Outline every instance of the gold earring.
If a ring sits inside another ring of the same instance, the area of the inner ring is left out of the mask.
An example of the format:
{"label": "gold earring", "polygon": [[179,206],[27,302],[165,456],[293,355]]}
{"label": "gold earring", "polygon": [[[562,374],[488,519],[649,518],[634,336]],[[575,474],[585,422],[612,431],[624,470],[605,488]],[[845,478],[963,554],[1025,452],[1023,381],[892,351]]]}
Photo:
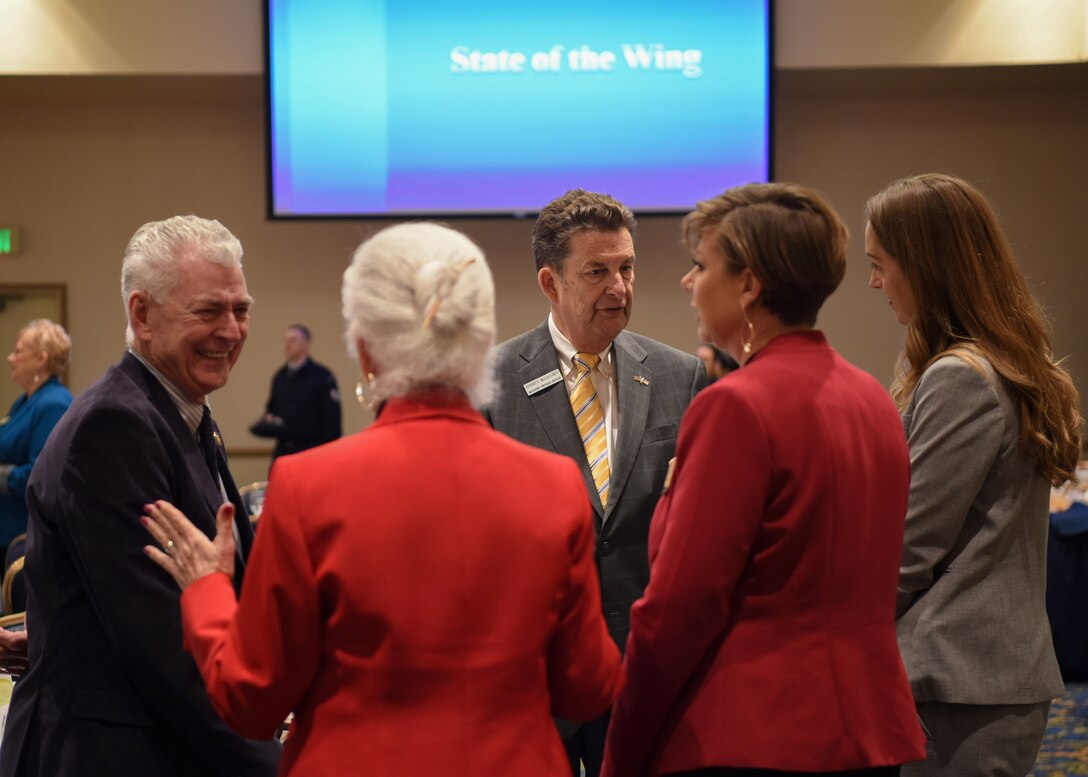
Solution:
{"label": "gold earring", "polygon": [[373,402],[368,396],[368,388],[375,378],[374,373],[368,372],[365,376],[366,383],[363,382],[364,378],[357,382],[355,389],[355,395],[358,403],[372,410],[373,408]]}
{"label": "gold earring", "polygon": [[742,350],[745,355],[750,355],[752,351],[754,338],[754,327],[747,314],[746,310],[742,305],[742,314],[744,317],[748,330],[748,335],[746,340],[742,340]]}

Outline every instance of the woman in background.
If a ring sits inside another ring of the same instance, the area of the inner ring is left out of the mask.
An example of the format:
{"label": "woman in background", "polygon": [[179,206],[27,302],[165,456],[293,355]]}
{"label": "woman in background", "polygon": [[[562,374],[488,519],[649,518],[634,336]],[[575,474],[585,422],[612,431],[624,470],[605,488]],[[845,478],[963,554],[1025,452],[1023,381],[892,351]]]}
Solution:
{"label": "woman in background", "polygon": [[33,465],[53,428],[72,402],[72,393],[58,380],[68,363],[71,341],[63,327],[47,319],[37,319],[26,325],[19,333],[13,350],[7,357],[12,379],[23,391],[13,404],[7,416],[0,420],[0,559],[4,559],[6,548],[17,535],[26,532],[28,515],[25,499],[25,490]]}
{"label": "woman in background", "polygon": [[697,312],[700,338],[727,350],[742,366],[698,393],[681,422],[674,470],[653,517],[649,536],[650,584],[633,608],[625,661],[627,682],[613,709],[602,774],[606,777],[669,775],[895,775],[903,763],[923,756],[923,741],[896,642],[894,604],[909,483],[907,450],[895,406],[878,382],[841,358],[814,327],[820,307],[840,283],[845,271],[846,228],[827,202],[813,191],[793,184],[755,184],[732,189],[699,205],[683,224],[695,265],[682,281]]}
{"label": "woman in background", "polygon": [[492,393],[487,357],[495,332],[493,281],[482,253],[465,235],[435,224],[417,223],[387,228],[362,244],[344,275],[342,297],[349,341],[354,345],[378,418],[359,434],[275,462],[241,599],[236,604],[231,583],[234,555],[229,508],[223,507],[214,544],[164,501],[148,507],[149,529],[167,552],[147,551],[181,585],[185,639],[206,681],[211,701],[225,721],[245,736],[271,735],[291,710],[296,714],[280,768],[284,775],[516,775],[561,777],[570,770],[552,715],[578,721],[594,719],[608,708],[621,682],[619,655],[601,615],[592,516],[580,470],[571,460],[524,445],[492,430],[476,410]]}
{"label": "woman in background", "polygon": [[1053,360],[1049,331],[989,203],[973,186],[953,176],[930,174],[895,181],[867,203],[866,251],[872,263],[871,287],[883,290],[899,323],[908,329],[892,393],[900,406],[911,455],[912,478],[897,607],[899,641],[921,719],[927,731],[927,761],[904,769],[908,775],[1025,775],[1031,770],[1042,742],[1051,699],[1065,691],[1052,644],[1045,606],[1049,487],[1074,477],[1079,448],[1079,401],[1070,376]]}

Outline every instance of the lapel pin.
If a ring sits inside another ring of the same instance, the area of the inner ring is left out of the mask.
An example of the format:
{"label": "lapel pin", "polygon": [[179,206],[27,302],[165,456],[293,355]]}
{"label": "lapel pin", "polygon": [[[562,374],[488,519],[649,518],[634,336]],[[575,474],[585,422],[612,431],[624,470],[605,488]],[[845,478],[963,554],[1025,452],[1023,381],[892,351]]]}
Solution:
{"label": "lapel pin", "polygon": [[632,379],[641,384],[646,386],[650,385],[650,381],[642,375],[634,375]]}
{"label": "lapel pin", "polygon": [[217,447],[222,448],[223,444],[220,436],[218,432],[213,432],[213,438],[215,443]]}

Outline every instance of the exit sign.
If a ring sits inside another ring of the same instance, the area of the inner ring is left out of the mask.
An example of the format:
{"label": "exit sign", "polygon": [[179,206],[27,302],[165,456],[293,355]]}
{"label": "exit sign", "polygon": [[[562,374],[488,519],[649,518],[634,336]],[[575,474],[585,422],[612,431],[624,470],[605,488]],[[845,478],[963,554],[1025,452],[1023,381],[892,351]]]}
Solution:
{"label": "exit sign", "polygon": [[18,251],[18,233],[16,228],[12,228],[0,227],[0,256],[15,255]]}

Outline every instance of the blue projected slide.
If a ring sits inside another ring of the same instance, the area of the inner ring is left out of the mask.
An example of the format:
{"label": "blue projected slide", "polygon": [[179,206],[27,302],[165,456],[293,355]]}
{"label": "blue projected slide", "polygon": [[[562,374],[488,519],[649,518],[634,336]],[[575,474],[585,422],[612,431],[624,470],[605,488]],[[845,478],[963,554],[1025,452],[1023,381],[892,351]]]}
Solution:
{"label": "blue projected slide", "polygon": [[639,212],[683,211],[729,186],[769,178],[769,0],[554,1],[547,3],[428,0],[269,0],[269,51],[272,217],[530,214],[571,187],[608,192]]}

